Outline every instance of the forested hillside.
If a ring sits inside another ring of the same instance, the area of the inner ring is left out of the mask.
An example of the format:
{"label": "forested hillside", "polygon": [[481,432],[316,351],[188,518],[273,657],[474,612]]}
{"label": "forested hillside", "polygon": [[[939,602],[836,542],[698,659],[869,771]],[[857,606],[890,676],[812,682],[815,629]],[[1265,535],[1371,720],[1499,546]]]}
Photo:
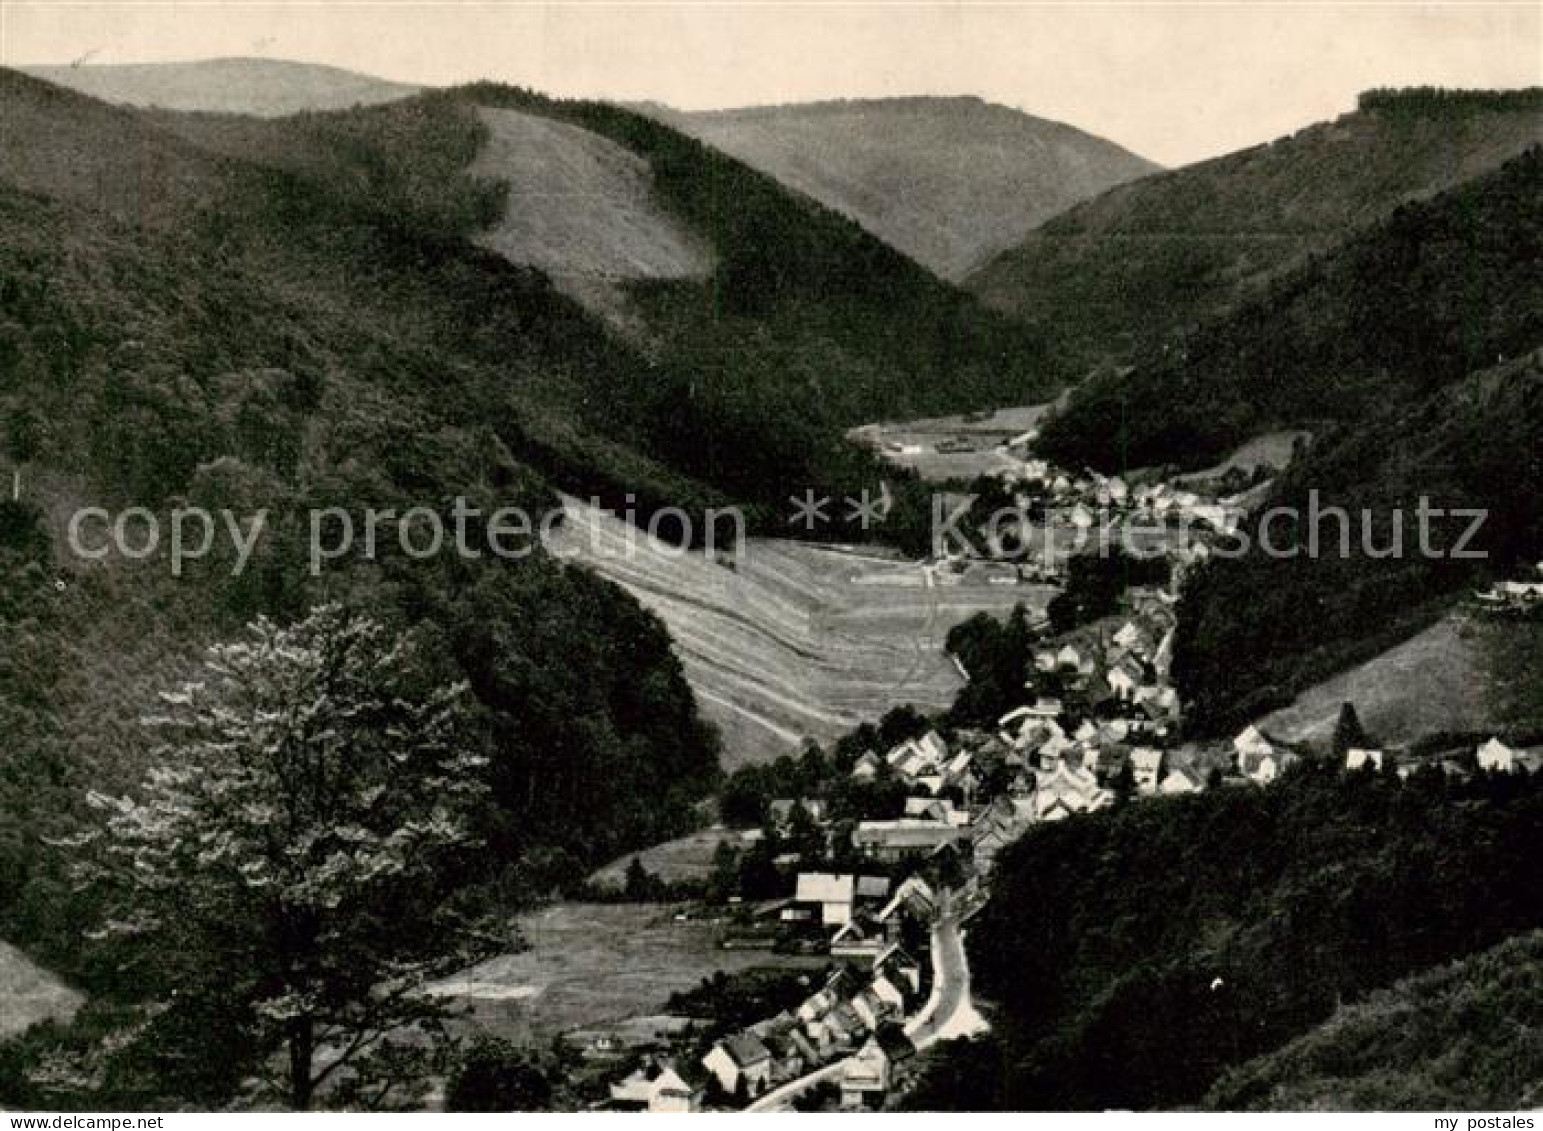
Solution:
{"label": "forested hillside", "polygon": [[1424,1111],[1457,1109],[1493,1111],[1536,1109],[1543,1072],[1543,1043],[1536,1024],[1543,1011],[1543,934],[1532,932],[1482,953],[1418,975],[1339,1010],[1324,1024],[1277,1050],[1226,1073],[1206,1097],[1204,1107],[1213,1110]]}
{"label": "forested hillside", "polygon": [[[500,811],[487,864],[515,892],[546,890],[621,852],[681,832],[716,778],[716,738],[701,724],[662,627],[616,588],[537,554],[517,562],[449,555],[419,562],[387,547],[373,563],[344,558],[309,576],[304,515],[318,507],[449,510],[461,495],[486,514],[501,504],[544,514],[560,489],[652,510],[746,501],[753,520],[782,531],[786,497],[808,486],[856,489],[876,482],[878,467],[840,439],[846,427],[897,407],[924,412],[1020,398],[1050,371],[1032,338],[844,220],[659,123],[616,109],[485,86],[373,107],[270,121],[113,108],[13,72],[0,72],[0,213],[0,408],[6,420],[5,471],[21,470],[23,500],[0,513],[6,576],[0,619],[7,749],[0,770],[4,862],[0,932],[74,975],[82,912],[47,838],[69,833],[86,790],[121,791],[140,775],[146,742],[136,722],[157,691],[186,676],[201,649],[258,613],[289,619],[322,598],[345,599],[396,625],[423,627],[445,672],[472,684]],[[659,202],[711,245],[716,267],[707,281],[638,288],[652,340],[629,344],[535,272],[473,243],[508,203],[502,186],[467,173],[487,137],[479,106],[509,107],[595,132],[646,160]],[[267,536],[239,577],[226,550],[171,578],[164,550],[143,562],[81,563],[62,546],[63,521],[78,505],[145,506],[162,515],[183,500],[244,516],[268,508]]]}
{"label": "forested hillside", "polygon": [[[1543,149],[1532,149],[1499,169],[1429,201],[1402,206],[1383,222],[1272,283],[1262,294],[1126,373],[1105,372],[1085,383],[1043,430],[1041,448],[1059,462],[1121,470],[1139,466],[1201,466],[1250,437],[1278,427],[1303,426],[1316,436],[1250,520],[1251,552],[1215,562],[1188,582],[1174,667],[1193,732],[1206,735],[1241,726],[1331,673],[1383,650],[1431,623],[1478,570],[1504,571],[1543,552],[1538,485],[1543,447],[1543,389],[1535,352],[1543,339],[1543,288],[1534,265],[1543,254],[1543,201],[1535,189],[1543,169]],[[1428,522],[1434,556],[1420,551],[1417,509],[1421,499],[1447,513]],[[1461,542],[1469,521],[1450,512],[1458,508],[1489,513],[1469,544]],[[1260,523],[1282,505],[1297,517],[1271,519],[1266,539],[1286,555],[1263,550]],[[1346,507],[1345,535],[1338,520],[1313,521],[1312,514]]]}
{"label": "forested hillside", "polygon": [[[1543,884],[1531,858],[1543,807],[1539,782],[1523,776],[1452,787],[1436,773],[1408,780],[1308,766],[1268,789],[1219,788],[1194,797],[1136,803],[1110,813],[1036,826],[999,857],[991,901],[972,924],[967,941],[976,993],[993,1005],[993,1036],[944,1049],[908,1103],[918,1109],[991,1110],[1143,1109],[1194,1105],[1230,1070],[1315,1028],[1335,1011],[1408,974],[1467,955],[1543,924]],[[1212,1093],[1223,1107],[1259,1094],[1248,1081],[1270,1079],[1271,1069],[1243,1069]],[[1363,1045],[1351,1066],[1377,1054]],[[1366,1008],[1386,1013],[1376,998]],[[1282,1067],[1300,1059],[1286,1052]]]}
{"label": "forested hillside", "polygon": [[[636,495],[643,514],[667,499],[687,506],[725,495],[749,503],[752,523],[781,531],[787,497],[812,486],[836,493],[876,482],[879,466],[844,440],[845,429],[880,415],[915,415],[1031,400],[1058,386],[1064,373],[1028,328],[990,311],[863,231],[857,224],[789,191],[758,172],[648,117],[604,103],[556,100],[516,88],[480,84],[386,106],[272,122],[203,115],[161,117],[163,126],[203,148],[299,176],[351,208],[383,200],[386,214],[428,220],[430,229],[458,240],[496,222],[500,187],[465,171],[487,136],[477,108],[512,111],[589,131],[646,161],[655,202],[701,241],[714,266],[705,280],[620,279],[647,341],[619,348],[598,377],[566,373],[558,411],[529,427],[528,438],[555,481],[578,494]],[[659,482],[604,441],[665,465],[693,484]],[[920,503],[897,481],[901,505],[890,531],[919,523]]]}
{"label": "forested hillside", "polygon": [[[48,847],[81,820],[87,791],[122,792],[142,774],[149,743],[137,722],[161,690],[189,674],[201,650],[259,612],[287,620],[318,599],[344,599],[393,625],[422,627],[443,672],[472,684],[498,808],[483,877],[519,897],[548,889],[621,851],[684,831],[716,775],[716,739],[702,724],[661,625],[614,586],[536,554],[516,562],[491,558],[473,530],[474,559],[408,560],[390,536],[373,564],[353,555],[308,574],[305,514],[312,507],[433,508],[448,516],[456,495],[482,510],[521,505],[537,517],[557,501],[544,469],[636,471],[639,489],[684,481],[645,456],[575,430],[561,403],[579,384],[642,368],[542,278],[460,241],[444,193],[414,198],[411,177],[433,161],[358,186],[207,154],[141,120],[6,74],[7,105],[59,106],[47,167],[24,160],[31,149],[7,149],[0,198],[0,407],[6,423],[5,471],[22,460],[22,503],[0,505],[0,717],[8,739],[0,764],[0,932],[68,974],[99,984],[79,960],[80,931],[90,915],[64,871],[69,854]],[[172,578],[164,547],[145,562],[81,562],[63,546],[64,518],[79,505],[146,506],[161,515],[183,500],[249,517],[267,507],[269,533],[239,578],[226,550]],[[92,168],[130,183],[145,152],[175,154],[199,189],[147,213],[90,207],[93,186],[70,183],[69,147],[92,150]],[[436,131],[432,108],[421,121],[447,147],[476,138]],[[412,207],[381,213],[372,204],[406,201]]]}
{"label": "forested hillside", "polygon": [[1122,374],[1107,371],[1080,386],[1067,407],[1044,425],[1040,450],[1069,466],[1093,465],[1110,471],[1153,465],[1204,466],[1256,434],[1286,426],[1363,425],[1389,407],[1414,405],[1441,387],[1543,343],[1543,287],[1534,268],[1543,250],[1543,202],[1536,188],[1543,171],[1543,148],[1534,148],[1501,168],[1427,202],[1403,206],[1359,236],[1278,280],[1261,294]]}
{"label": "forested hillside", "polygon": [[1276,273],[1337,244],[1363,226],[1379,221],[1399,203],[1417,200],[1481,175],[1543,140],[1543,91],[1479,92],[1417,89],[1367,92],[1354,112],[1273,142],[1117,187],[1058,216],[972,276],[967,284],[991,304],[1020,313],[1054,334],[1062,351],[1087,368],[1107,359],[1122,362],[1164,345],[1244,298]]}
{"label": "forested hillside", "polygon": [[[1277,506],[1292,508],[1298,518],[1272,524],[1272,546],[1301,547],[1293,557],[1267,553],[1257,546],[1244,557],[1210,563],[1188,581],[1181,606],[1173,672],[1189,707],[1188,724],[1196,735],[1232,732],[1324,677],[1372,656],[1428,626],[1474,583],[1487,575],[1507,576],[1526,569],[1543,553],[1543,353],[1537,352],[1470,377],[1411,409],[1392,409],[1326,438],[1273,489],[1260,516]],[[1421,551],[1418,510],[1422,501],[1442,514],[1428,518],[1430,555]],[[1347,522],[1329,516],[1314,523],[1315,509],[1346,508]]]}

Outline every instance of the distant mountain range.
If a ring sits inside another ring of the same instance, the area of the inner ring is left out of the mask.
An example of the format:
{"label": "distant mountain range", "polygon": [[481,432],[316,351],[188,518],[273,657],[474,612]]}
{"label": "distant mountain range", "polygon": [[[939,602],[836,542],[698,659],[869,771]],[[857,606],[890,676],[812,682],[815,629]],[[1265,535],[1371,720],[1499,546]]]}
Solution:
{"label": "distant mountain range", "polygon": [[183,63],[48,65],[17,67],[23,72],[111,103],[180,111],[247,114],[274,118],[303,111],[333,110],[397,100],[417,92],[421,87],[389,81],[326,65],[257,58],[224,58]]}
{"label": "distant mountain range", "polygon": [[[1079,129],[969,97],[917,97],[862,101],[821,102],[689,114],[651,103],[635,108],[699,139],[861,224],[865,229],[943,277],[956,281],[997,253],[1018,243],[1038,224],[1083,199],[1159,168],[1147,160]],[[183,63],[22,67],[24,72],[112,103],[147,108],[267,117],[397,101],[423,89],[328,66],[266,59],[235,58]],[[516,209],[510,223],[538,242],[573,236],[574,258],[593,265],[596,241],[562,226],[522,220]],[[662,249],[653,234],[612,229],[618,247],[603,258],[635,256],[646,277],[657,265],[654,255]],[[539,158],[548,178],[574,178],[567,190],[584,200],[583,171]],[[593,276],[566,263],[556,265],[577,290],[593,291]],[[496,140],[489,158],[496,162],[508,146]],[[527,129],[518,140],[533,145],[539,140]]]}
{"label": "distant mountain range", "polygon": [[1492,169],[1543,139],[1543,91],[1512,92],[1373,92],[1363,96],[1357,111],[1265,144],[1123,185],[1065,211],[970,276],[966,285],[990,304],[1027,317],[1055,335],[1063,354],[1088,367],[1108,358],[1124,361],[1224,311],[1274,274],[1334,245],[1407,201],[1427,197]]}
{"label": "distant mountain range", "polygon": [[1018,243],[1037,225],[1069,207],[1108,188],[1155,172],[1159,166],[1110,142],[1070,126],[970,97],[912,97],[797,104],[690,113],[650,106],[656,116],[861,223],[863,227],[947,279],[959,280],[996,254]]}

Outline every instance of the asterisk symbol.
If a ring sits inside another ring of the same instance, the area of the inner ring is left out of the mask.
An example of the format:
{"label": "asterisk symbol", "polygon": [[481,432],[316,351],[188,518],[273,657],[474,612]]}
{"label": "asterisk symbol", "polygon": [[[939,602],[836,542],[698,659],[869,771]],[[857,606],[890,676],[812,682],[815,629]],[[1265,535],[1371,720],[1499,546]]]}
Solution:
{"label": "asterisk symbol", "polygon": [[816,495],[813,489],[807,489],[802,500],[796,497],[789,497],[788,501],[793,505],[794,513],[788,520],[790,525],[802,522],[806,529],[812,531],[817,523],[828,522],[829,518],[824,509],[831,501],[828,497]]}
{"label": "asterisk symbol", "polygon": [[879,495],[876,499],[866,487],[862,490],[860,498],[848,498],[848,521],[856,521],[865,530],[884,521],[890,510],[892,502],[886,485],[882,485]]}

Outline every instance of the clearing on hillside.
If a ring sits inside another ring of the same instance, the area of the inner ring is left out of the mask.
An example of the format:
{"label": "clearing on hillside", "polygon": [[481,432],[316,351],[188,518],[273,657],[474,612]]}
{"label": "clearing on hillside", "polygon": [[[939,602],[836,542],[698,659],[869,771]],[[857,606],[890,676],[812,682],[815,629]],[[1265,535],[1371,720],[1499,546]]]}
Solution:
{"label": "clearing on hillside", "polygon": [[1291,705],[1267,715],[1259,724],[1266,732],[1284,741],[1329,742],[1342,704],[1351,701],[1369,735],[1382,744],[1403,744],[1435,731],[1466,732],[1482,730],[1494,722],[1486,694],[1485,659],[1480,633],[1486,630],[1455,613],[1398,646],[1304,691]]}
{"label": "clearing on hillside", "polygon": [[705,243],[652,199],[652,175],[646,160],[620,145],[582,127],[515,110],[478,107],[478,112],[490,135],[469,171],[477,175],[504,180],[508,185],[507,204],[501,221],[477,240],[511,261],[540,268],[568,295],[604,313],[614,309],[621,298],[610,293],[614,283],[631,280],[703,278],[711,272],[714,258]]}

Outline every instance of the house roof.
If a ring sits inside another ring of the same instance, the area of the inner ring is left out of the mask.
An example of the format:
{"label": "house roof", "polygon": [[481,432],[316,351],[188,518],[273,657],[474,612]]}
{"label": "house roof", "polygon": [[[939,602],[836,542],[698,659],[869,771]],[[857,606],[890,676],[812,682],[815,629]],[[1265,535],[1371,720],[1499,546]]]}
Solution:
{"label": "house roof", "polygon": [[824,873],[800,873],[797,878],[794,901],[804,903],[849,903],[853,901],[856,888],[855,876]]}
{"label": "house roof", "polygon": [[858,918],[854,918],[840,927],[831,940],[832,944],[845,943],[858,943],[867,940],[871,933],[871,927]]}
{"label": "house roof", "polygon": [[1196,772],[1184,765],[1175,765],[1163,778],[1159,788],[1164,792],[1192,792],[1201,790],[1205,784]]}
{"label": "house roof", "polygon": [[1496,737],[1492,737],[1487,741],[1479,746],[1476,753],[1480,759],[1491,758],[1509,759],[1514,758],[1516,751]]}
{"label": "house roof", "polygon": [[919,962],[904,949],[900,943],[896,942],[892,944],[875,958],[873,965],[874,971],[911,967],[919,969]]}
{"label": "house roof", "polygon": [[929,908],[935,906],[936,898],[930,886],[921,876],[913,875],[905,880],[897,889],[890,901],[879,913],[877,917],[881,922],[887,920],[901,907],[912,901],[919,901]]}
{"label": "house roof", "polygon": [[853,834],[853,844],[900,849],[908,848],[929,849],[959,834],[959,830],[954,826],[933,820],[911,818],[888,821],[861,821]]}
{"label": "house roof", "polygon": [[1350,748],[1346,755],[1346,768],[1352,770],[1359,769],[1369,764],[1379,769],[1383,766],[1384,754],[1380,749]]}
{"label": "house roof", "polygon": [[883,1052],[892,1062],[905,1060],[915,1055],[916,1051],[915,1046],[899,1025],[886,1025],[880,1027],[872,1038]]}
{"label": "house roof", "polygon": [[689,1096],[703,1090],[702,1083],[673,1064],[662,1068],[652,1084],[652,1091],[655,1095],[664,1094],[672,1094]]}
{"label": "house roof", "polygon": [[763,1061],[771,1059],[772,1054],[761,1039],[753,1033],[747,1031],[738,1033],[723,1039],[719,1044],[738,1067],[745,1068],[753,1066]]}

